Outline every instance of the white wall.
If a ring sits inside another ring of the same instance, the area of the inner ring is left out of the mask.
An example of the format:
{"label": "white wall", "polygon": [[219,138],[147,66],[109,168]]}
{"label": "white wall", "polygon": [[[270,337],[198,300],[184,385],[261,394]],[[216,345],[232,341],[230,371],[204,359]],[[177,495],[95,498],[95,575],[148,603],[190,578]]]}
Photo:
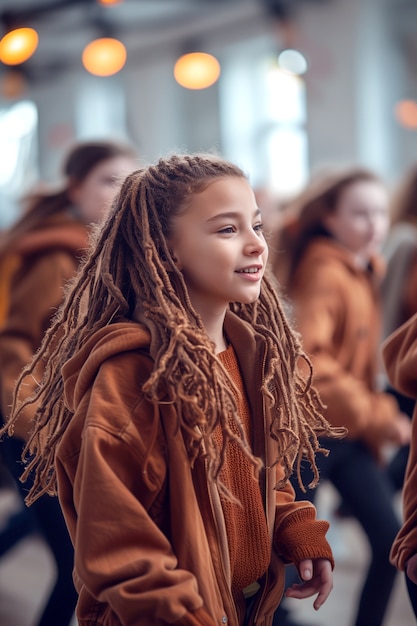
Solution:
{"label": "white wall", "polygon": [[[374,169],[389,182],[397,179],[417,156],[416,134],[412,131],[405,131],[394,118],[394,103],[411,91],[407,80],[407,65],[410,61],[400,51],[400,38],[392,23],[393,13],[402,11],[400,0],[334,0],[334,2],[305,6],[298,23],[298,38],[300,45],[310,59],[310,70],[306,77],[308,98],[308,127],[310,151],[310,165],[313,170],[328,164],[344,164],[361,163]],[[416,9],[409,18],[417,23]]]}
{"label": "white wall", "polygon": [[[91,77],[80,67],[30,89],[25,96],[34,100],[39,110],[39,153],[42,178],[52,179],[57,175],[63,153],[72,140],[89,135],[88,108],[92,135],[102,127],[103,134],[131,140],[146,163],[161,155],[176,150],[221,150],[230,158],[243,161],[255,174],[266,165],[261,142],[255,141],[263,113],[257,68],[266,50],[279,49],[282,43],[274,25],[260,22],[230,36],[213,31],[212,40],[206,33],[205,42],[210,51],[218,55],[224,67],[219,84],[201,92],[186,91],[177,85],[172,74],[173,64],[178,52],[177,46],[167,46],[154,57],[143,58],[112,79],[98,79]],[[310,168],[314,170],[325,164],[361,162],[374,168],[391,179],[400,174],[416,154],[416,135],[400,128],[393,118],[393,102],[405,92],[404,83],[411,75],[404,67],[404,56],[400,53],[384,9],[388,0],[333,0],[321,3],[304,3],[295,25],[293,41],[307,56],[311,68],[306,76],[308,111],[307,124]],[[86,110],[80,114],[80,102],[87,102]]]}

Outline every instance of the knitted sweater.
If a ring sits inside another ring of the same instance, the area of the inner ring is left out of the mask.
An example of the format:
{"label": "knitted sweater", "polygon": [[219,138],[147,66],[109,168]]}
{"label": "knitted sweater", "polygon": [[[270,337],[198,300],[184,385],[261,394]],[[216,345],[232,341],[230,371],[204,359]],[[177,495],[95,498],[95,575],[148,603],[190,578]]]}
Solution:
{"label": "knitted sweater", "polygon": [[[225,497],[221,498],[227,532],[230,557],[232,581],[232,590],[240,591],[263,575],[269,566],[271,548],[265,514],[258,482],[254,475],[253,467],[237,443],[231,441],[228,446],[226,461],[220,473],[220,479],[230,492],[242,505],[235,503]],[[247,438],[250,443],[252,431],[250,411],[244,386],[234,349],[230,345],[227,350],[219,354],[219,358],[232,379],[236,387],[234,391],[238,412]],[[214,439],[220,447],[222,443],[222,432],[219,425],[214,432]],[[237,426],[231,423],[232,430],[237,433]]]}

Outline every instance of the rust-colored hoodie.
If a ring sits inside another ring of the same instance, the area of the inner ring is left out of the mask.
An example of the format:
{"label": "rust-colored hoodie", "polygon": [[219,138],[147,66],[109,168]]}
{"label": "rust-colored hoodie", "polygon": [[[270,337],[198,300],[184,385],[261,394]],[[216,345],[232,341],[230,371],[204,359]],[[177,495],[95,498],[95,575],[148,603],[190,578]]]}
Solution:
{"label": "rust-colored hoodie", "polygon": [[[9,299],[6,319],[0,330],[0,395],[2,415],[7,422],[9,415],[15,383],[24,366],[28,364],[39,347],[52,318],[64,298],[64,287],[68,280],[73,277],[86,250],[88,243],[88,232],[87,227],[74,219],[67,212],[52,217],[40,228],[22,236],[13,249],[13,254],[17,262],[17,269],[14,273],[8,290]],[[16,425],[15,434],[25,440],[30,430],[33,412],[28,411]],[[30,396],[36,386],[28,381],[25,387],[25,397]],[[43,373],[38,369],[38,376]]]}
{"label": "rust-colored hoodie", "polygon": [[[387,338],[383,345],[383,357],[389,379],[394,388],[406,395],[413,398],[417,398],[417,313]],[[408,559],[417,552],[417,412],[417,406],[413,414],[411,443],[402,495],[403,495],[403,524],[394,542],[391,552],[391,560],[394,565],[401,570],[405,570],[405,565]]]}
{"label": "rust-colored hoodie", "polygon": [[[217,488],[208,478],[204,459],[199,457],[192,468],[173,404],[151,405],[141,390],[154,367],[149,352],[150,335],[145,327],[134,322],[119,321],[99,330],[63,368],[66,404],[74,414],[57,449],[56,461],[59,497],[75,550],[74,578],[79,595],[77,614],[79,626],[166,626],[171,623],[180,626],[237,626],[243,623],[243,599],[235,605],[231,591],[229,558],[223,513]],[[262,578],[250,625],[270,626],[284,587],[284,562],[320,557],[332,559],[331,550],[325,538],[328,522],[315,520],[315,509],[309,502],[295,502],[293,489],[289,483],[280,492],[272,489],[282,470],[275,465],[276,447],[269,435],[270,416],[260,393],[265,347],[263,339],[233,313],[226,315],[226,332],[236,352],[252,412],[254,453],[262,459],[265,469],[261,471],[260,485],[272,547],[269,570]]]}
{"label": "rust-colored hoodie", "polygon": [[314,382],[326,407],[325,416],[333,426],[347,426],[348,438],[365,441],[374,452],[391,437],[391,427],[398,413],[397,403],[391,395],[376,391],[376,378],[380,340],[380,317],[377,285],[379,268],[375,265],[367,270],[356,267],[349,252],[329,237],[320,237],[309,244],[296,271],[292,284],[288,286],[289,296],[294,308],[295,327],[301,334],[305,351],[311,356],[314,368]]}

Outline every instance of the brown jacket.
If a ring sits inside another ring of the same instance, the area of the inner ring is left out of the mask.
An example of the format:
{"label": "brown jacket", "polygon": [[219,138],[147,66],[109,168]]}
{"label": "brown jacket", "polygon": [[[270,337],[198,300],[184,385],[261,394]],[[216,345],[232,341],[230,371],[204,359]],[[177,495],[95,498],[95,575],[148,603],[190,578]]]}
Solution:
{"label": "brown jacket", "polygon": [[289,288],[289,296],[294,308],[295,325],[302,337],[304,348],[312,358],[314,369],[314,382],[326,407],[325,416],[334,427],[342,425],[348,427],[348,438],[362,440],[374,449],[390,438],[391,426],[398,412],[396,401],[389,395],[375,390],[380,335],[380,319],[375,272],[357,269],[347,252],[332,239],[324,237],[311,242],[304,254]]}
{"label": "brown jacket", "polygon": [[[243,599],[237,606],[232,597],[227,565],[229,557],[222,510],[216,485],[208,479],[204,458],[191,467],[174,406],[170,404],[152,405],[143,394],[142,387],[152,371],[153,363],[148,354],[149,334],[144,327],[133,322],[119,322],[99,330],[64,367],[65,401],[74,414],[58,448],[56,461],[59,497],[75,550],[75,581],[79,596],[77,615],[79,626],[166,626],[171,623],[180,626],[237,626],[243,623]],[[315,508],[308,502],[294,502],[294,491],[289,483],[280,492],[273,489],[280,471],[272,462],[276,455],[274,441],[268,436],[270,416],[259,393],[265,347],[263,340],[245,323],[231,313],[227,316],[226,330],[238,358],[253,414],[253,450],[264,462],[260,483],[272,545],[270,567],[262,579],[254,609],[257,626],[269,626],[284,589],[284,562],[320,557],[332,559],[331,550],[325,538],[328,522],[315,520]]]}
{"label": "brown jacket", "polygon": [[[17,259],[17,268],[11,280],[6,318],[0,330],[0,398],[2,415],[6,421],[9,415],[15,383],[24,366],[28,364],[38,348],[56,310],[63,300],[65,284],[75,273],[88,244],[88,233],[86,227],[66,214],[61,214],[53,217],[40,229],[29,232],[21,238],[13,250],[13,254]],[[27,439],[33,413],[28,411],[24,418],[16,424],[15,434],[23,439]],[[25,388],[27,397],[34,391],[35,383],[28,380]],[[37,375],[43,374],[39,369]]]}
{"label": "brown jacket", "polygon": [[[417,398],[417,314],[416,314],[392,334],[383,344],[383,357],[389,379],[394,388],[406,395],[413,398]],[[412,421],[412,434],[409,454],[403,490],[403,525],[396,538],[391,551],[391,561],[399,570],[404,570],[405,564],[410,557],[417,552],[417,412],[416,406]]]}

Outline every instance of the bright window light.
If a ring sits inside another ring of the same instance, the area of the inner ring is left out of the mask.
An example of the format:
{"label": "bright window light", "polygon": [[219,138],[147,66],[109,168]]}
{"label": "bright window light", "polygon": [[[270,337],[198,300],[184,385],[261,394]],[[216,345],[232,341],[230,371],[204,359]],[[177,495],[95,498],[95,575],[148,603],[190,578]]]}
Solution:
{"label": "bright window light", "polygon": [[278,63],[281,69],[294,74],[299,75],[304,74],[307,70],[307,61],[305,57],[298,51],[293,49],[285,49],[279,54],[278,59]]}
{"label": "bright window light", "polygon": [[0,108],[0,203],[1,207],[0,216],[0,228],[5,227],[15,219],[20,209],[20,199],[26,193],[37,178],[37,136],[38,116],[37,109],[34,103],[27,101],[22,101],[10,106]]}

